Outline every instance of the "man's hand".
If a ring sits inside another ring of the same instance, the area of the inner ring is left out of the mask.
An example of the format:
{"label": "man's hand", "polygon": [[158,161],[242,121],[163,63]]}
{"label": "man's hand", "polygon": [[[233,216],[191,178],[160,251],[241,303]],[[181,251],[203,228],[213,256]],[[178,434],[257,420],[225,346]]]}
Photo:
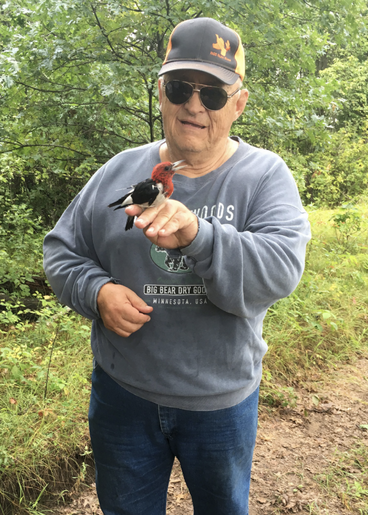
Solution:
{"label": "man's hand", "polygon": [[147,322],[151,320],[148,314],[152,312],[153,308],[145,303],[135,292],[124,286],[111,283],[107,283],[101,287],[98,294],[97,301],[99,311],[105,327],[110,330],[123,337],[127,337],[141,328]]}
{"label": "man's hand", "polygon": [[198,221],[197,216],[188,209],[181,203],[177,201],[169,199],[159,206],[142,211],[140,207],[136,205],[132,205],[125,209],[126,214],[133,216],[139,216],[135,223],[136,227],[143,229],[146,236],[151,242],[161,247],[168,249],[174,249],[187,246],[193,241],[197,234],[198,230]]}

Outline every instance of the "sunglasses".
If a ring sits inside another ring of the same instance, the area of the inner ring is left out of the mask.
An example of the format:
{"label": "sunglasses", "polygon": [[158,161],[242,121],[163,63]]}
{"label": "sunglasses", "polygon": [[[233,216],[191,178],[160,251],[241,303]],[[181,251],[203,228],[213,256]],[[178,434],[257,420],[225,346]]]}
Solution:
{"label": "sunglasses", "polygon": [[[171,103],[178,105],[186,103],[192,96],[194,92],[198,92],[200,97],[200,101],[205,108],[212,111],[221,110],[226,104],[228,99],[234,96],[241,88],[239,88],[230,95],[221,87],[198,84],[177,80],[171,80],[164,84],[166,96]],[[196,88],[195,86],[201,86],[200,88]]]}

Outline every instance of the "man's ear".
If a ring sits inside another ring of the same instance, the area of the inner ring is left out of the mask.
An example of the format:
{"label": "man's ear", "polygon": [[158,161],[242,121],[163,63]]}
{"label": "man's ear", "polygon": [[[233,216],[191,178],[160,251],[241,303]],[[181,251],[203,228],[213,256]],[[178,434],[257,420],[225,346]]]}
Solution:
{"label": "man's ear", "polygon": [[247,89],[242,89],[239,96],[236,104],[236,108],[233,122],[234,121],[239,118],[242,114],[248,101],[249,93]]}

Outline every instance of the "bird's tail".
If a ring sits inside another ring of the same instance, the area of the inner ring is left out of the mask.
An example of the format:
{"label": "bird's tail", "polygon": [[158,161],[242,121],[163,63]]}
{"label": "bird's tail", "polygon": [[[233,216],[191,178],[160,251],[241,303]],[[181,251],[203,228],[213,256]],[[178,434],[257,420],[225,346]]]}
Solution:
{"label": "bird's tail", "polygon": [[129,216],[128,215],[126,224],[125,229],[125,231],[127,231],[133,228],[134,224],[134,221],[135,217],[133,216]]}

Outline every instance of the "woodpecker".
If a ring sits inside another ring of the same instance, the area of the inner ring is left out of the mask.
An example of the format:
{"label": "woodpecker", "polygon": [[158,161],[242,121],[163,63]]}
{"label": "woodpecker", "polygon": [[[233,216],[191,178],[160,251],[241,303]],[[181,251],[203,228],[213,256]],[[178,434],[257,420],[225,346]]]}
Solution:
{"label": "woodpecker", "polygon": [[[107,206],[110,208],[116,206],[115,210],[124,208],[135,203],[144,209],[152,207],[157,207],[172,195],[174,188],[172,180],[173,174],[187,165],[179,166],[185,160],[181,160],[174,163],[168,162],[163,162],[156,165],[153,169],[151,177],[131,187],[132,189],[125,195]],[[128,216],[125,228],[126,231],[133,228],[134,216]]]}

